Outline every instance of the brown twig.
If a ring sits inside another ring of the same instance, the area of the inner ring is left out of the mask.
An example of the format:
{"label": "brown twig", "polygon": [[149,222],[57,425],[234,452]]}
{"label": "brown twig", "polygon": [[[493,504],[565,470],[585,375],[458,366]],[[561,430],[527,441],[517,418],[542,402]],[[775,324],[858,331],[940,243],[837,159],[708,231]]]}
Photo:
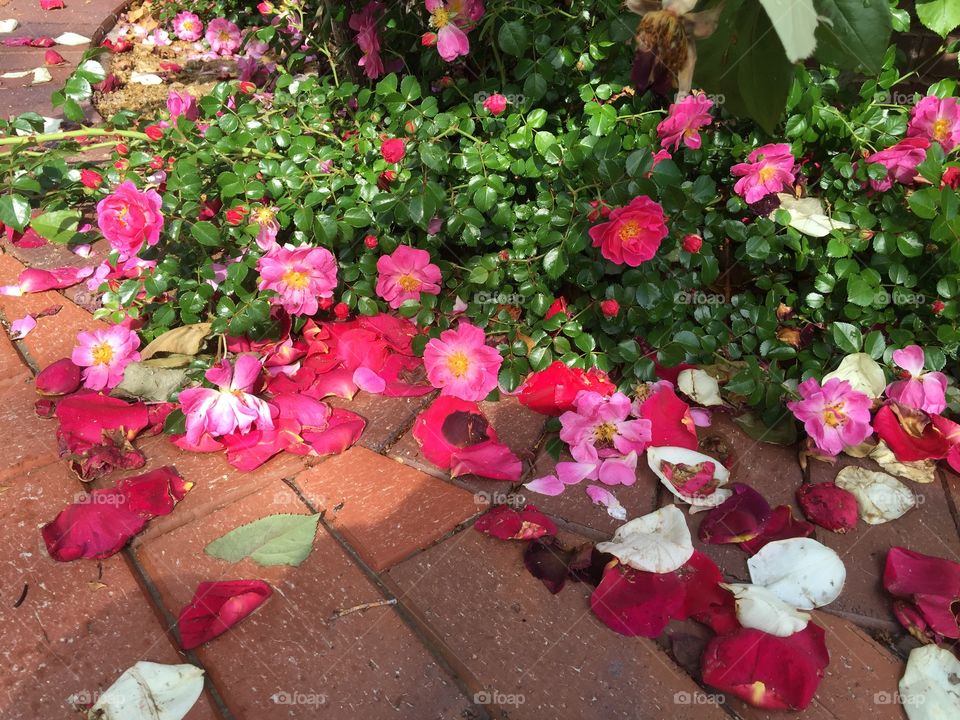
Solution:
{"label": "brown twig", "polygon": [[339,609],[335,610],[331,615],[330,620],[335,620],[354,613],[364,611],[376,607],[395,605],[397,601],[395,597],[391,599],[363,603],[349,608]]}

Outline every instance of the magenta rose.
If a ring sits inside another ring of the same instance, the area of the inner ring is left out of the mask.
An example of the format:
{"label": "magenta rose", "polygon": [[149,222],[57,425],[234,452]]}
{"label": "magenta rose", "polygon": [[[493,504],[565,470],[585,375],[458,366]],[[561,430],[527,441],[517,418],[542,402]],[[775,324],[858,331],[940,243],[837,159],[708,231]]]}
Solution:
{"label": "magenta rose", "polygon": [[150,246],[157,245],[164,220],[161,211],[162,199],[155,190],[139,191],[133,182],[128,180],[119,185],[114,193],[97,203],[97,221],[99,228],[114,250],[124,259],[134,256],[140,251],[144,243]]}
{"label": "magenta rose", "polygon": [[610,213],[608,221],[594,226],[588,231],[595,247],[600,247],[602,256],[617,264],[624,264],[635,267],[653,258],[668,232],[662,207],[656,202],[645,196],[638,196],[631,201],[629,205],[615,209]]}

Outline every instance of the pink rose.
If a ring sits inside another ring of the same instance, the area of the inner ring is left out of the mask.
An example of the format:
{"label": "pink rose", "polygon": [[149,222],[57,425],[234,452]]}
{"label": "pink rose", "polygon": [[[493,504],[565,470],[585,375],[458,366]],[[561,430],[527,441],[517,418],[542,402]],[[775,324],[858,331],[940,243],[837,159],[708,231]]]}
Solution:
{"label": "pink rose", "polygon": [[155,246],[159,241],[159,237],[164,221],[161,211],[162,199],[155,190],[139,191],[132,181],[128,180],[119,185],[115,192],[97,203],[97,221],[99,228],[114,250],[124,259],[134,256],[139,252],[145,241],[148,246]]}
{"label": "pink rose", "polygon": [[635,267],[653,258],[668,232],[662,207],[656,202],[645,196],[638,196],[631,201],[629,205],[615,209],[610,213],[608,221],[594,226],[588,231],[595,247],[600,247],[602,256],[617,264],[624,264]]}

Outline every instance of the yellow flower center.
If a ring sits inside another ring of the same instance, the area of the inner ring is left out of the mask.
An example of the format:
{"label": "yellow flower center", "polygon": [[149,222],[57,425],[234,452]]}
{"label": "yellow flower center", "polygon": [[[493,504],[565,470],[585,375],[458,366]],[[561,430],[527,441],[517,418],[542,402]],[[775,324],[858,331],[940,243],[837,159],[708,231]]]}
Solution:
{"label": "yellow flower center", "polygon": [[226,42],[230,40],[231,36],[229,32],[225,31],[220,31],[218,36],[221,42]]}
{"label": "yellow flower center", "polygon": [[470,363],[469,358],[462,352],[455,352],[448,356],[446,360],[448,369],[455,378],[460,378],[467,374]]}
{"label": "yellow flower center", "polygon": [[404,290],[410,292],[419,290],[421,286],[421,282],[417,278],[410,274],[401,274],[397,280],[397,284]]}
{"label": "yellow flower center", "polygon": [[842,410],[843,406],[839,404],[835,404],[825,408],[823,412],[823,419],[825,424],[831,428],[835,428],[841,425],[845,422],[845,417]]}
{"label": "yellow flower center", "polygon": [[594,437],[597,443],[610,443],[617,434],[617,428],[613,423],[605,422],[598,425],[594,428]]}
{"label": "yellow flower center", "polygon": [[639,223],[633,220],[627,220],[621,227],[618,234],[619,240],[622,242],[632,242],[640,233],[640,227]]}
{"label": "yellow flower center", "polygon": [[759,172],[758,176],[761,182],[766,182],[772,178],[776,173],[776,168],[772,165],[767,164],[762,167]]}
{"label": "yellow flower center", "polygon": [[935,140],[940,141],[945,140],[947,136],[949,128],[949,122],[945,119],[940,118],[933,125],[932,133]]}
{"label": "yellow flower center", "polygon": [[97,365],[101,364],[106,365],[110,363],[113,357],[114,353],[113,349],[109,343],[104,342],[93,347],[92,356],[94,364]]}
{"label": "yellow flower center", "polygon": [[117,222],[121,224],[123,227],[127,227],[128,224],[125,218],[129,212],[128,207],[124,206],[117,212],[116,218]]}
{"label": "yellow flower center", "polygon": [[193,29],[194,25],[192,21],[192,20],[187,19],[183,21],[182,26],[185,29],[189,31]]}
{"label": "yellow flower center", "polygon": [[262,225],[267,224],[273,221],[276,216],[271,208],[262,206],[254,210],[253,216],[256,223]]}
{"label": "yellow flower center", "polygon": [[450,20],[448,11],[445,8],[441,7],[433,12],[429,21],[431,26],[438,30],[449,24]]}
{"label": "yellow flower center", "polygon": [[290,269],[282,277],[283,282],[289,287],[295,289],[302,290],[307,288],[309,284],[309,278],[307,274]]}

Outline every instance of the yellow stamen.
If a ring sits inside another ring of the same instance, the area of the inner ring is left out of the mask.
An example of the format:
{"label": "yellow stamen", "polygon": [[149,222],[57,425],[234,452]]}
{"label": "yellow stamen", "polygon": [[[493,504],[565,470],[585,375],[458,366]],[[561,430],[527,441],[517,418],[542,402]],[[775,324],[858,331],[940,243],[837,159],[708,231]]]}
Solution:
{"label": "yellow stamen", "polygon": [[449,24],[450,20],[448,11],[444,8],[440,7],[432,13],[429,23],[432,27],[438,30]]}
{"label": "yellow stamen", "polygon": [[835,428],[845,423],[845,417],[842,404],[834,404],[826,407],[823,411],[823,419],[825,424],[832,428]]}
{"label": "yellow stamen", "polygon": [[113,349],[109,343],[104,342],[93,347],[92,352],[93,361],[95,365],[102,364],[106,365],[110,363],[113,357],[114,353]]}
{"label": "yellow stamen", "polygon": [[405,291],[411,292],[420,290],[421,283],[417,278],[410,274],[402,274],[397,279],[397,284]]}
{"label": "yellow stamen", "polygon": [[772,178],[776,173],[776,168],[772,165],[767,164],[762,167],[758,174],[758,176],[761,182],[766,182]]}
{"label": "yellow stamen", "polygon": [[446,360],[448,369],[455,378],[460,378],[466,375],[468,371],[470,363],[469,358],[462,352],[455,352],[448,356]]}
{"label": "yellow stamen", "polygon": [[942,141],[946,139],[949,128],[949,122],[945,119],[940,118],[933,125],[932,134],[934,139],[938,141]]}
{"label": "yellow stamen", "polygon": [[255,209],[253,214],[255,223],[262,225],[267,224],[273,221],[275,217],[273,210],[268,207],[262,206]]}
{"label": "yellow stamen", "polygon": [[639,223],[633,220],[627,220],[621,227],[618,234],[619,240],[622,242],[629,242],[634,240],[640,233],[640,227]]}
{"label": "yellow stamen", "polygon": [[597,443],[610,443],[617,434],[617,428],[613,423],[605,422],[596,426],[593,431],[595,439]]}
{"label": "yellow stamen", "polygon": [[289,287],[295,289],[302,290],[307,288],[309,284],[309,276],[305,273],[289,269],[282,277],[282,281]]}

